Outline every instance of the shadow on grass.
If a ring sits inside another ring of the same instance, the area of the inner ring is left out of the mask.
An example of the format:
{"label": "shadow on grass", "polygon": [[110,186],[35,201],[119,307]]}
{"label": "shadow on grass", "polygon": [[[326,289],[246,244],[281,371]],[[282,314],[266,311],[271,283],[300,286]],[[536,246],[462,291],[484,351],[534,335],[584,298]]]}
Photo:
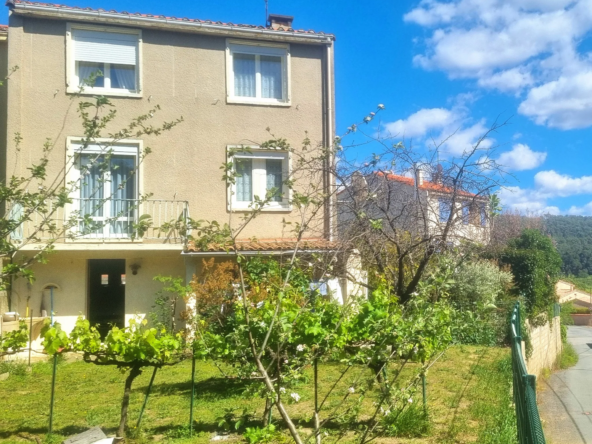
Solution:
{"label": "shadow on grass", "polygon": [[[208,401],[228,398],[242,395],[246,388],[256,381],[225,378],[218,378],[214,377],[205,380],[199,381],[195,383],[195,393],[196,397],[203,401],[208,400]],[[168,395],[173,393],[178,394],[183,393],[190,397],[191,391],[191,381],[168,384],[170,383],[164,383],[158,384],[156,380],[152,390],[151,394]],[[147,386],[137,387],[134,391],[145,393]]]}
{"label": "shadow on grass", "polygon": [[[26,439],[30,440],[32,435],[41,436],[45,436],[48,432],[48,427],[19,427],[18,431],[0,431],[0,439],[7,438],[13,438],[16,436]],[[58,435],[65,436],[69,436],[81,433],[89,429],[91,427],[75,426],[66,426],[61,428],[53,430],[53,434]]]}

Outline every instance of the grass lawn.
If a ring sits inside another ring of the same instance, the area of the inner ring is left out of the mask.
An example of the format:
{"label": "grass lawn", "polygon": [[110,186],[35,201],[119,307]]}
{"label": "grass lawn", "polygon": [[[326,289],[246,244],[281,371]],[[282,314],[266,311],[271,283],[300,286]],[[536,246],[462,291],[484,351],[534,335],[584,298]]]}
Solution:
{"label": "grass lawn", "polygon": [[[511,371],[509,361],[509,349],[468,346],[454,346],[428,372],[428,398],[430,425],[417,430],[406,437],[383,437],[374,441],[380,443],[424,444],[477,442],[488,444],[507,444],[515,442],[515,418],[511,404]],[[0,383],[0,442],[34,442],[36,436],[43,442],[61,442],[64,437],[78,433],[96,425],[101,426],[107,434],[114,434],[117,426],[125,376],[116,369],[91,365],[80,362],[59,364],[57,376],[53,439],[47,440],[45,434],[47,430],[52,366],[48,363],[35,364],[31,372],[26,372],[24,367],[16,368],[8,379]],[[198,363],[195,408],[196,432],[192,440],[186,435],[189,412],[191,362],[184,362],[176,366],[159,371],[143,420],[143,431],[127,442],[136,443],[159,441],[181,443],[207,443],[218,430],[218,419],[227,409],[236,408],[254,412],[257,422],[262,415],[264,404],[262,399],[245,394],[246,384],[240,381],[225,379],[211,362]],[[135,425],[149,380],[151,371],[146,371],[135,381],[131,396],[129,426]],[[307,385],[297,389],[302,398],[299,403],[288,406],[296,421],[304,428],[311,427],[304,414],[312,406],[313,394]],[[324,386],[328,387],[339,376],[339,366],[325,364],[318,371]],[[339,404],[341,395],[329,400],[329,404]],[[342,389],[347,390],[350,381],[344,378]],[[0,374],[9,367],[0,363]],[[421,391],[414,401],[421,404]],[[242,441],[237,435],[230,440]],[[329,436],[324,442],[336,441]],[[349,442],[347,437],[339,442]]]}

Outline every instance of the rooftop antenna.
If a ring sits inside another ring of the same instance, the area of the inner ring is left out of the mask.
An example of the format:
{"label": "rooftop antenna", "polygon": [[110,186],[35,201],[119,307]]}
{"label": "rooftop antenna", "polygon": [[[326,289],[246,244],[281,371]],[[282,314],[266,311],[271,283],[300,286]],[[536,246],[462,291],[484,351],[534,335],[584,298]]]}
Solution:
{"label": "rooftop antenna", "polygon": [[265,0],[265,25],[266,27],[269,26],[269,22],[268,5],[268,1],[270,0]]}

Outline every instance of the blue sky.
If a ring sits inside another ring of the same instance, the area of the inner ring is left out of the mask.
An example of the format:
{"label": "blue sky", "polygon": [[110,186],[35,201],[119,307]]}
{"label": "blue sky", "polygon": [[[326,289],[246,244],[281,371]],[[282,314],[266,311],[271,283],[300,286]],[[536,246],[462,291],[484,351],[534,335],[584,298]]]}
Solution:
{"label": "blue sky", "polygon": [[[495,155],[515,176],[500,193],[504,206],[524,211],[592,215],[592,7],[592,0],[427,0],[403,1],[367,0],[363,2],[351,0],[270,0],[270,12],[295,16],[294,27],[336,33],[336,109],[339,134],[382,102],[386,107],[380,118],[388,129],[420,147],[428,136],[440,140],[457,131],[447,147],[452,151],[461,149],[484,132],[497,117],[511,122],[496,134],[493,142],[499,146]],[[68,0],[67,5],[255,24],[264,24],[264,0],[197,0],[171,3],[152,0]]]}

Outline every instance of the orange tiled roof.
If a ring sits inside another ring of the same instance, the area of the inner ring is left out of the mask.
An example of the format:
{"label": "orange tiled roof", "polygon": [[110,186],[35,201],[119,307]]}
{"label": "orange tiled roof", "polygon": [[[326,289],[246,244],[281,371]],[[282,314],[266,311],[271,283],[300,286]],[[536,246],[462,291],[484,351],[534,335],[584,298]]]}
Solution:
{"label": "orange tiled roof", "polygon": [[[420,189],[444,193],[453,193],[453,188],[445,186],[441,184],[436,183],[424,180],[422,184],[417,187]],[[386,174],[383,172],[376,172],[376,175],[387,178],[387,180],[399,182],[407,185],[414,186],[414,179],[409,177],[392,174]],[[457,190],[457,194],[462,196],[471,197],[485,197],[483,196],[477,196],[476,194],[460,190]]]}
{"label": "orange tiled roof", "polygon": [[[323,250],[333,250],[337,249],[337,243],[320,238],[308,238],[300,240],[298,244],[296,239],[245,239],[237,240],[236,244],[238,251],[248,252],[249,251],[261,252],[266,251],[292,251],[297,247],[300,251]],[[189,242],[186,252],[213,252],[234,251],[234,248],[230,245],[217,244],[213,243],[208,245],[206,250],[197,248],[193,242]]]}
{"label": "orange tiled roof", "polygon": [[104,13],[110,17],[117,16],[121,16],[127,18],[139,18],[163,20],[172,23],[179,23],[186,22],[200,24],[224,26],[229,28],[248,29],[257,29],[269,31],[299,34],[306,35],[319,35],[334,38],[333,34],[321,32],[316,32],[312,30],[295,29],[291,28],[285,29],[281,27],[277,29],[269,27],[244,24],[236,24],[228,22],[194,19],[184,17],[180,18],[170,16],[145,14],[141,13],[130,13],[126,11],[105,10],[101,8],[95,9],[87,7],[81,7],[58,4],[38,2],[34,2],[22,0],[7,0],[5,5],[10,6],[19,5],[53,8],[65,11],[76,11],[81,12],[86,11],[91,12]]}

